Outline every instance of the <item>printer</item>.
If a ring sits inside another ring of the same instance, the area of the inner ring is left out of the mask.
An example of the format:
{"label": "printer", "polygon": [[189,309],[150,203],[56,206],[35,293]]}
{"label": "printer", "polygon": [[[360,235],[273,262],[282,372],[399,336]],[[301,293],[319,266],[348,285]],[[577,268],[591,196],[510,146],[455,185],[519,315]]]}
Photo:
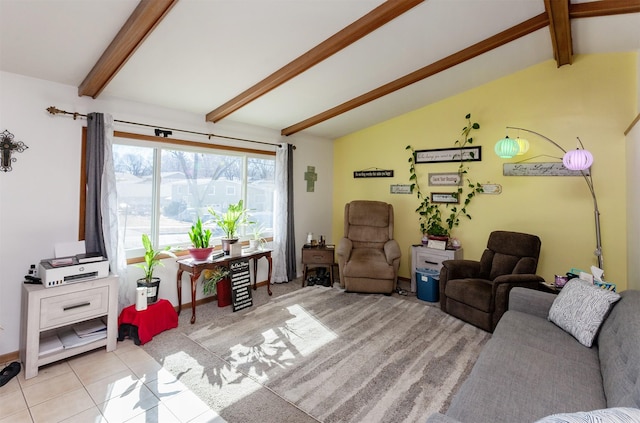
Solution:
{"label": "printer", "polygon": [[74,256],[45,259],[40,261],[38,273],[44,287],[47,288],[73,283],[82,282],[109,276],[109,264],[108,260],[100,255],[94,254],[79,254]]}

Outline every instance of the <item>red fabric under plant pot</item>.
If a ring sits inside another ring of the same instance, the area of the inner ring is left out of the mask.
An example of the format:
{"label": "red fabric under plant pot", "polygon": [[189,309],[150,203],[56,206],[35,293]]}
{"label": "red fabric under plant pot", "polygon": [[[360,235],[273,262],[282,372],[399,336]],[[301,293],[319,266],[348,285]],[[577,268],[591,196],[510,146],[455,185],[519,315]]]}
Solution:
{"label": "red fabric under plant pot", "polygon": [[122,329],[131,326],[135,327],[133,332],[137,332],[137,340],[134,338],[136,345],[144,344],[152,339],[156,335],[166,330],[178,327],[178,316],[172,304],[167,299],[160,299],[155,303],[149,304],[146,310],[137,311],[134,304],[123,309],[118,319],[119,335],[119,340],[123,340],[124,336],[130,332]]}
{"label": "red fabric under plant pot", "polygon": [[217,284],[217,298],[219,307],[223,307],[231,305],[232,301],[231,290],[231,282],[229,278],[221,279]]}

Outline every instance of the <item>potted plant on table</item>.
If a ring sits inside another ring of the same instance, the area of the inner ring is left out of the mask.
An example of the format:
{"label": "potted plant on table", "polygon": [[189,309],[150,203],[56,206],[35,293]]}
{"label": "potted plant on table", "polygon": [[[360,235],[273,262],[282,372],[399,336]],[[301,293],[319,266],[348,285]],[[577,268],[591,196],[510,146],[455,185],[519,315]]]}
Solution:
{"label": "potted plant on table", "polygon": [[223,213],[218,213],[211,207],[208,208],[209,213],[211,213],[214,219],[213,220],[223,231],[225,235],[222,239],[222,248],[226,256],[230,254],[231,244],[237,243],[238,239],[237,233],[241,225],[252,224],[256,223],[249,220],[249,211],[244,207],[242,199],[239,202],[235,204],[229,204],[227,211]]}
{"label": "potted plant on table", "polygon": [[213,248],[209,246],[210,240],[212,233],[210,229],[204,229],[200,216],[196,222],[193,226],[192,224],[189,234],[190,239],[192,243],[192,248],[188,248],[189,252],[193,259],[201,261],[207,259],[212,252]]}
{"label": "potted plant on table", "polygon": [[144,277],[137,280],[137,287],[147,287],[147,304],[152,304],[157,301],[159,285],[161,280],[157,277],[153,277],[154,268],[159,265],[164,266],[160,258],[167,257],[171,257],[176,258],[176,255],[171,251],[171,247],[168,246],[161,250],[156,250],[153,246],[148,234],[142,234],[142,243],[145,250],[144,263],[135,264],[136,266],[143,269],[144,273]]}
{"label": "potted plant on table", "polygon": [[428,239],[439,240],[444,241],[448,241],[450,236],[450,229],[452,228],[444,227],[442,224],[439,209],[436,213],[432,215],[425,232]]}
{"label": "potted plant on table", "polygon": [[256,223],[251,226],[251,231],[254,239],[249,240],[250,250],[253,251],[258,249],[262,249],[262,248],[266,243],[264,236],[265,228],[263,224]]}

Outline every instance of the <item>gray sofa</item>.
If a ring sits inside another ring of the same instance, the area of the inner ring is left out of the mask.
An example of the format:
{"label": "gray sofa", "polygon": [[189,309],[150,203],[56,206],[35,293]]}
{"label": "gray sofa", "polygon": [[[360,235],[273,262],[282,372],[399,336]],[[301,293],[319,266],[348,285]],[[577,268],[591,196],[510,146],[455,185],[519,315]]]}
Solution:
{"label": "gray sofa", "polygon": [[510,293],[509,308],[498,324],[492,337],[481,353],[469,376],[455,395],[445,415],[436,413],[428,418],[427,423],[475,422],[515,423],[533,422],[551,414],[595,410],[614,407],[640,408],[640,291],[625,290],[602,325],[593,347],[587,348],[546,318],[556,295],[525,288],[514,288]]}

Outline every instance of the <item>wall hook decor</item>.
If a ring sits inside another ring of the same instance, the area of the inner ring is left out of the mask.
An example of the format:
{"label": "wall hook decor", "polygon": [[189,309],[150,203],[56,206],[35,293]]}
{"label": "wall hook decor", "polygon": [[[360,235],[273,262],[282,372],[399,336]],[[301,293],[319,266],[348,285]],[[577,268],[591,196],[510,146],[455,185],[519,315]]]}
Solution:
{"label": "wall hook decor", "polygon": [[13,151],[22,152],[28,148],[22,141],[18,141],[14,142],[14,135],[6,130],[0,133],[0,170],[7,172],[12,170],[11,163],[17,161],[17,159],[12,157]]}

